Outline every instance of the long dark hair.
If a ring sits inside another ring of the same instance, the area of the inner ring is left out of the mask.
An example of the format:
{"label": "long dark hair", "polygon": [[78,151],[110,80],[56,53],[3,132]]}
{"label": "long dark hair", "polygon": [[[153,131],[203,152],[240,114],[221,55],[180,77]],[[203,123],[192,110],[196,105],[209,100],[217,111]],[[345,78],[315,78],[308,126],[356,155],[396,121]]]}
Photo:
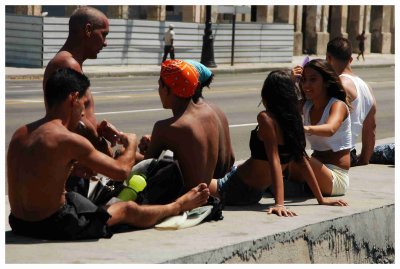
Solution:
{"label": "long dark hair", "polygon": [[[338,76],[330,64],[326,60],[320,59],[314,59],[305,65],[303,70],[307,68],[311,68],[318,72],[322,77],[326,85],[327,89],[327,95],[330,97],[334,97],[342,101],[351,109],[351,104],[346,93]],[[300,82],[301,89],[302,87]]]}
{"label": "long dark hair", "polygon": [[299,160],[304,156],[308,156],[305,150],[306,143],[302,119],[299,110],[299,103],[296,91],[296,87],[291,78],[289,70],[277,70],[271,72],[267,77],[263,85],[261,96],[269,111],[277,121],[283,133],[285,144],[289,150],[293,155],[295,160]]}

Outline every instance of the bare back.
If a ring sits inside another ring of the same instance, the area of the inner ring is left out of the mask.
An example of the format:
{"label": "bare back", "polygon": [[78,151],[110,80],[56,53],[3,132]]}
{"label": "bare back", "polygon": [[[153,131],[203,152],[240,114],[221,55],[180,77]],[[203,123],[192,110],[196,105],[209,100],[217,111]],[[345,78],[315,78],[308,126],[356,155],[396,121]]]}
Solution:
{"label": "bare back", "polygon": [[11,140],[7,157],[7,163],[9,194],[9,199],[13,215],[19,218],[30,221],[34,221],[43,219],[49,216],[64,204],[65,197],[64,195],[65,191],[64,186],[72,166],[72,161],[70,151],[64,142],[72,135],[78,136],[69,132],[60,122],[52,121],[45,123],[41,119],[18,129]]}
{"label": "bare back", "polygon": [[215,111],[218,118],[219,133],[218,154],[218,158],[216,167],[214,173],[213,178],[222,178],[231,168],[235,162],[235,158],[231,142],[229,127],[228,121],[226,116],[220,108],[214,104],[207,101],[207,104]]}
{"label": "bare back", "polygon": [[198,104],[190,103],[185,112],[178,118],[172,118],[157,122],[154,127],[150,146],[146,154],[146,158],[158,157],[162,150],[167,149],[172,150],[179,163],[185,182],[185,190],[189,190],[200,183],[204,183],[209,184],[213,176],[217,164],[221,129],[218,117],[213,109],[207,104],[203,102]]}
{"label": "bare back", "polygon": [[[53,74],[57,69],[62,68],[70,68],[78,72],[83,73],[82,66],[73,56],[69,51],[61,49],[49,63],[46,67],[43,79],[43,92],[47,81],[51,74]],[[90,90],[88,88],[87,93],[88,101],[85,107],[85,116],[87,120],[83,119],[87,126],[87,122],[88,120],[95,129],[97,125],[96,120],[94,112],[94,100]],[[47,105],[45,102],[45,104],[47,110]]]}

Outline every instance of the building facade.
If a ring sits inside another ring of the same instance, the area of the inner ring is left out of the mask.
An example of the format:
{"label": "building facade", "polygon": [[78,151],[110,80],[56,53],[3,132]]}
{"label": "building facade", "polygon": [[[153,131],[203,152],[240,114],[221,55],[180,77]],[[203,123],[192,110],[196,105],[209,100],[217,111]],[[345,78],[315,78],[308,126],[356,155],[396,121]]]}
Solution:
{"label": "building facade", "polygon": [[[243,23],[285,23],[294,25],[294,34],[293,55],[310,54],[325,54],[326,45],[329,40],[338,36],[346,37],[351,41],[356,53],[358,46],[356,36],[364,30],[366,38],[365,47],[365,53],[395,53],[395,22],[394,17],[395,7],[391,5],[367,5],[363,6],[347,5],[266,5],[262,6],[249,6],[249,12],[236,15],[236,21]],[[197,5],[171,6],[166,5],[140,6],[117,5],[113,6],[94,6],[105,13],[111,19],[131,19],[204,23],[205,13],[205,6]],[[31,6],[6,6],[6,14],[15,14],[39,16],[69,17],[77,6],[66,6],[35,5]],[[219,12],[220,6],[212,6],[212,23],[231,22],[233,15]]]}

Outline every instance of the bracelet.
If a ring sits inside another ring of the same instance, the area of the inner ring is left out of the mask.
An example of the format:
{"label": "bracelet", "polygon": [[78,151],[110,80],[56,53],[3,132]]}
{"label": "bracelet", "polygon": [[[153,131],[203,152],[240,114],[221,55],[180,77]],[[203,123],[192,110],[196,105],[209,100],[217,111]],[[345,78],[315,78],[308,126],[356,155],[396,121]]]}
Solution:
{"label": "bracelet", "polygon": [[279,208],[283,208],[283,209],[288,211],[288,207],[287,209],[284,205],[279,204],[275,204],[274,206],[268,208],[273,208],[278,207]]}

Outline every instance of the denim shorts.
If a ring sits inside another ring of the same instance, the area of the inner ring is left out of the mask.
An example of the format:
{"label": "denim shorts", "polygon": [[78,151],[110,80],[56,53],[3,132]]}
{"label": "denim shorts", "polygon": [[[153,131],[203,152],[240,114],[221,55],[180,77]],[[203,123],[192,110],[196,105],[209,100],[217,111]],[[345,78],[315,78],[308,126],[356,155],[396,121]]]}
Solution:
{"label": "denim shorts", "polygon": [[224,177],[217,180],[218,191],[220,195],[222,202],[226,205],[249,205],[258,203],[261,199],[264,191],[257,190],[245,184],[240,178],[237,172],[237,167],[233,166],[230,172],[227,173]]}

